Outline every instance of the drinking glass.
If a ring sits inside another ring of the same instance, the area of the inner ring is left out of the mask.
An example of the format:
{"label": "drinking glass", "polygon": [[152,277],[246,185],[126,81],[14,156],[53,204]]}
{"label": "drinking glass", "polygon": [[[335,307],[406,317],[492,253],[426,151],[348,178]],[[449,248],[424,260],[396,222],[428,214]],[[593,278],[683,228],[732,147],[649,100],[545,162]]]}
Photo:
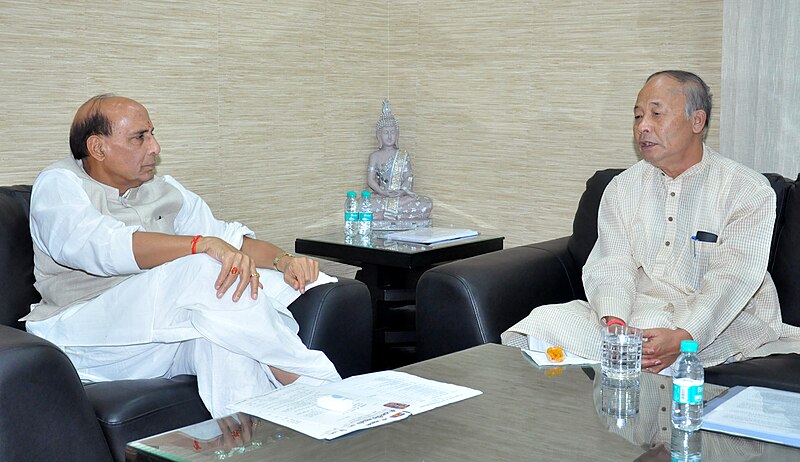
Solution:
{"label": "drinking glass", "polygon": [[619,380],[629,380],[638,378],[641,372],[642,344],[642,331],[637,328],[614,324],[604,328],[602,336],[601,369],[604,376]]}

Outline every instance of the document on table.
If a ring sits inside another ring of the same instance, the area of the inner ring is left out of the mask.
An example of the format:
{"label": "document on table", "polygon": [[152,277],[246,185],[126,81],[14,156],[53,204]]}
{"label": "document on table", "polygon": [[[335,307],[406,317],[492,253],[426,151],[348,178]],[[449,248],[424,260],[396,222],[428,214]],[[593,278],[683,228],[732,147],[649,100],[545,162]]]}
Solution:
{"label": "document on table", "polygon": [[[233,412],[243,412],[288,427],[317,439],[332,439],[359,430],[389,423],[442,406],[482,394],[480,391],[461,386],[439,382],[396,371],[385,371],[350,377],[341,381],[319,386],[292,384],[260,396],[248,399],[227,407]],[[349,400],[353,404],[348,410],[340,411],[329,410],[318,405],[318,399],[332,395]]]}
{"label": "document on table", "polygon": [[476,231],[468,229],[459,229],[440,227],[431,227],[427,228],[420,228],[404,231],[390,233],[385,236],[386,239],[393,240],[425,244],[431,244],[469,237],[477,236],[479,233]]}
{"label": "document on table", "polygon": [[738,386],[730,389],[726,393],[715,398],[708,403],[701,428],[705,430],[713,431],[796,447],[800,447],[800,394],[786,391],[760,387],[746,387]]}

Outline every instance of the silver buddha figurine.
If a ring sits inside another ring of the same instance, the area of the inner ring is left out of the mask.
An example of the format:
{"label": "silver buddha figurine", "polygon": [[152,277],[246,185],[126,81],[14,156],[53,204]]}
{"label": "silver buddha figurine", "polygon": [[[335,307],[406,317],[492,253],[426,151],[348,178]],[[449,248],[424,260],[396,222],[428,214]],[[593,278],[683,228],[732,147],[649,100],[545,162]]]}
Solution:
{"label": "silver buddha figurine", "polygon": [[413,192],[413,174],[410,156],[406,150],[400,150],[398,146],[399,126],[391,110],[391,106],[388,100],[384,100],[382,113],[376,124],[376,136],[379,146],[369,157],[367,173],[367,183],[372,193],[371,200],[374,213],[373,229],[384,230],[406,229],[431,226],[432,200],[428,197],[419,195]]}

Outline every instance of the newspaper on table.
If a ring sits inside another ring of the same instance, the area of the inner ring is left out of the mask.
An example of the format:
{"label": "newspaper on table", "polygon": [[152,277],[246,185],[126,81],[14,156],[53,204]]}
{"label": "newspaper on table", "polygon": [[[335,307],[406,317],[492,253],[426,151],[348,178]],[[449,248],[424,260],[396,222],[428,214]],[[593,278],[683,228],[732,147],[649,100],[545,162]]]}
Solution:
{"label": "newspaper on table", "polygon": [[[383,371],[351,377],[341,381],[319,386],[292,384],[229,406],[231,412],[243,412],[292,429],[318,439],[333,439],[352,432],[393,422],[442,406],[482,394],[481,391],[461,386],[439,382],[396,371]],[[322,407],[321,403],[332,398],[346,404],[341,410],[331,410],[332,406]]]}

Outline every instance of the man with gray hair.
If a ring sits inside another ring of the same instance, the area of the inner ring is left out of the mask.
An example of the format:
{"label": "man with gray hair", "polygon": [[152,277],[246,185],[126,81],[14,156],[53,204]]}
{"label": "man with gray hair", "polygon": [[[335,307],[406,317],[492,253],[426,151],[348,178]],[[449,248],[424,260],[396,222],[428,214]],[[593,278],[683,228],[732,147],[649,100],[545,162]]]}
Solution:
{"label": "man with gray hair", "polygon": [[325,353],[307,349],[297,334],[299,327],[287,306],[311,286],[335,279],[321,273],[316,260],[295,256],[259,238],[242,223],[217,220],[206,203],[172,177],[155,175],[160,148],[147,109],[132,99],[111,95],[98,95],[79,107],[69,133],[72,154],[44,169],[34,181],[31,198],[30,225],[34,249],[35,286],[43,298],[25,318],[27,330],[58,345],[71,359],[83,381],[100,381],[196,374],[200,396],[214,418],[229,414],[228,405],[290,383],[321,384],[341,379]]}
{"label": "man with gray hair", "polygon": [[600,357],[602,327],[613,323],[643,328],[642,369],[665,373],[678,356],[682,340],[694,339],[699,345],[699,356],[706,367],[726,362],[771,354],[800,351],[800,329],[782,323],[777,292],[767,269],[776,209],[774,192],[763,175],[722,156],[704,144],[712,105],[708,86],[696,75],[683,71],[661,71],[650,76],[639,93],[634,108],[633,135],[642,160],[614,178],[604,192],[598,212],[598,238],[583,269],[583,282],[588,301],[578,300],[563,304],[541,306],[501,335],[503,343],[542,351],[550,345],[561,345],[569,353],[596,360]]}

